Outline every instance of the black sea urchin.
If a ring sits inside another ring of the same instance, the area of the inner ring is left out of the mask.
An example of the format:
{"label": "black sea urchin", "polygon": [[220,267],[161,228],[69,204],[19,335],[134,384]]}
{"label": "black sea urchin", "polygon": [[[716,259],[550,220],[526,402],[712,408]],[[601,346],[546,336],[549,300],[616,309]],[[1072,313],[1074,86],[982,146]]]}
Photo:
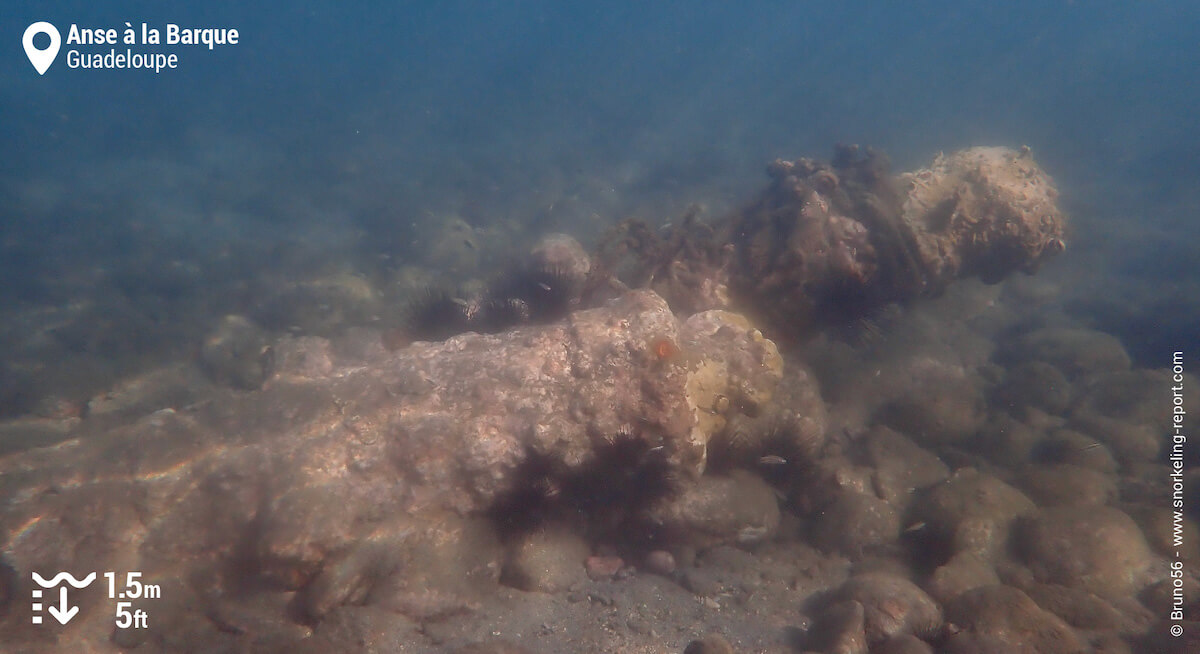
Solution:
{"label": "black sea urchin", "polygon": [[473,315],[469,302],[457,297],[443,289],[428,288],[410,303],[406,326],[410,337],[414,340],[440,341],[470,329]]}
{"label": "black sea urchin", "polygon": [[490,297],[498,301],[520,300],[528,309],[528,321],[539,323],[549,322],[561,319],[568,314],[577,290],[570,276],[563,270],[557,267],[525,267],[509,272],[493,285],[489,293]]}

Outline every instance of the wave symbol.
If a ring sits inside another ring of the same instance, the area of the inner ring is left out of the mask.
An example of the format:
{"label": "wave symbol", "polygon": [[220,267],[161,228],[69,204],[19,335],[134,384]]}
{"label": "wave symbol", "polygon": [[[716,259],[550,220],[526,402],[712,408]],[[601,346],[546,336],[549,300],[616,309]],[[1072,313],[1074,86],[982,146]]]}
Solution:
{"label": "wave symbol", "polygon": [[44,588],[51,588],[58,585],[64,580],[76,589],[81,589],[89,585],[96,578],[96,573],[92,572],[81,581],[76,579],[70,574],[66,572],[60,572],[51,579],[47,580],[38,573],[34,571],[32,574],[33,580]]}

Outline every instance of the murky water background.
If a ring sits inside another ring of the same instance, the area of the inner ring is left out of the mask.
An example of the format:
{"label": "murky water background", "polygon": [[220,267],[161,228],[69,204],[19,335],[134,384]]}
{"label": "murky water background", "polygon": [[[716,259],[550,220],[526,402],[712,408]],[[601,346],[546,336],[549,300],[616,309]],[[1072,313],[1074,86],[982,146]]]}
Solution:
{"label": "murky water background", "polygon": [[[74,438],[79,423],[96,430],[163,408],[188,405],[209,387],[257,389],[266,370],[256,357],[214,362],[205,347],[217,337],[260,348],[289,336],[354,341],[363,329],[387,342],[412,302],[432,284],[472,289],[550,232],[569,232],[589,247],[622,218],[658,225],[678,221],[695,204],[707,220],[735,211],[765,184],[764,166],[776,157],[828,157],[836,143],[863,143],[886,151],[896,172],[924,166],[937,154],[976,145],[1027,145],[1057,182],[1071,224],[1067,250],[1037,274],[988,289],[971,284],[911,316],[879,316],[792,353],[819,380],[831,424],[847,424],[838,447],[857,448],[870,417],[911,436],[952,426],[962,433],[921,442],[952,468],[978,467],[1007,479],[1046,506],[1066,503],[1055,477],[1067,478],[1080,493],[1133,515],[1152,546],[1162,549],[1151,510],[1161,486],[1165,452],[1151,451],[1166,420],[1166,394],[1153,396],[1174,351],[1200,351],[1200,236],[1196,215],[1200,152],[1197,123],[1200,11],[1190,3],[1087,2],[860,4],[795,2],[622,4],[598,7],[531,1],[256,5],[225,3],[16,3],[0,20],[0,223],[0,457]],[[161,72],[71,70],[61,56],[43,77],[34,72],[18,46],[24,27],[35,20],[121,28],[125,21],[238,28],[238,46],[185,50],[180,69]],[[1048,434],[1048,452],[1030,453],[1020,433]],[[898,402],[890,414],[859,394]],[[919,397],[893,393],[904,384],[929,392]],[[1097,441],[1104,441],[1112,460],[1095,461]],[[967,431],[981,440],[971,447],[958,441]],[[791,511],[807,500],[792,489]]]}

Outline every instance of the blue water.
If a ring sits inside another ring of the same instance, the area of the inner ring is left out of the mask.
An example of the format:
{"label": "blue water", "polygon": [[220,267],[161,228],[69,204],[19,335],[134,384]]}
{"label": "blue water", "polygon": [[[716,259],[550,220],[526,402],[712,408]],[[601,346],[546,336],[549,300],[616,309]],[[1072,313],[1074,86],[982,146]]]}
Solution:
{"label": "blue water", "polygon": [[[826,156],[838,141],[870,144],[889,152],[897,170],[921,166],[939,152],[980,144],[1031,145],[1040,163],[1057,179],[1074,222],[1071,247],[1057,267],[1074,272],[1075,311],[1095,311],[1099,326],[1121,332],[1133,353],[1153,360],[1155,348],[1200,337],[1193,326],[1164,326],[1152,316],[1167,305],[1195,317],[1196,260],[1200,164],[1200,84],[1200,6],[1192,2],[752,2],[565,3],[552,1],[339,3],[10,2],[0,18],[0,207],[0,302],[11,308],[63,307],[82,297],[118,298],[145,317],[140,339],[183,342],[208,328],[183,307],[202,303],[213,320],[254,302],[229,289],[271,272],[341,266],[368,273],[373,260],[403,261],[409,232],[430,216],[451,212],[476,225],[525,220],[532,231],[565,230],[586,237],[627,214],[666,220],[697,200],[718,214],[749,198],[764,182],[763,164],[777,157]],[[123,29],[123,23],[238,28],[242,42],[213,50],[183,46],[133,49],[180,53],[180,69],[161,72],[71,70],[63,52],[43,77],[36,74],[20,47],[24,28],[34,21]],[[1118,306],[1089,295],[1089,287],[1126,289]],[[1160,290],[1141,307],[1128,305],[1141,283]],[[200,270],[195,280],[172,283],[178,270]],[[9,332],[4,344],[19,349],[23,340]],[[1184,291],[1162,294],[1164,278]],[[1133,338],[1146,325],[1162,332]]]}
{"label": "blue water", "polygon": [[[669,148],[674,157],[710,147],[748,158],[794,149],[821,149],[839,138],[870,142],[908,158],[987,139],[1032,142],[1049,155],[1106,157],[1123,166],[1132,155],[1173,152],[1196,139],[1190,115],[1199,93],[1189,77],[1196,72],[1200,9],[1187,2],[902,3],[757,2],[743,9],[716,2],[615,3],[582,9],[558,2],[525,2],[341,3],[308,2],[249,8],[230,2],[17,3],[4,13],[6,44],[2,77],[5,139],[15,139],[5,163],[16,172],[78,158],[162,150],[185,146],[188,131],[219,126],[230,134],[255,136],[277,146],[294,143],[345,149],[370,138],[413,150],[407,158],[428,162],[451,149],[507,148],[543,139],[633,160]],[[120,28],[125,21],[239,28],[243,42],[211,53],[188,51],[181,70],[158,75],[67,70],[61,62],[40,79],[21,55],[19,34],[33,20]]]}

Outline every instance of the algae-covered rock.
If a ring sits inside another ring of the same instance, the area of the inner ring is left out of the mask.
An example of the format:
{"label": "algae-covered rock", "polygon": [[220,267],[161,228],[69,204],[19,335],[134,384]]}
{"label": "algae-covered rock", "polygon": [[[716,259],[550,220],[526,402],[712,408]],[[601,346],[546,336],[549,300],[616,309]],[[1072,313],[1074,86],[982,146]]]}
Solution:
{"label": "algae-covered rock", "polygon": [[501,582],[526,591],[554,592],[564,590],[586,579],[584,564],[590,553],[590,548],[580,536],[565,528],[548,528],[529,533],[511,546],[501,574]]}
{"label": "algae-covered rock", "polygon": [[946,616],[958,629],[946,639],[944,651],[964,654],[986,652],[1052,652],[1066,654],[1090,651],[1085,642],[1060,618],[1041,608],[1025,593],[1011,586],[993,585],[978,588],[964,592],[946,606]]}
{"label": "algae-covered rock", "polygon": [[1039,506],[1102,506],[1111,502],[1117,495],[1116,478],[1091,469],[1069,464],[1029,466],[1020,472],[1018,484]]}
{"label": "algae-covered rock", "polygon": [[941,607],[927,594],[917,586],[904,578],[885,573],[867,573],[850,578],[834,595],[841,601],[855,601],[863,604],[865,631],[869,642],[876,643],[901,634],[911,634],[923,638],[932,638],[941,627],[943,619]]}
{"label": "algae-covered rock", "polygon": [[1022,334],[1015,339],[1004,343],[997,357],[1004,361],[1039,361],[1053,366],[1070,378],[1074,379],[1093,373],[1105,373],[1129,369],[1131,360],[1120,341],[1110,334],[1088,329],[1069,327],[1045,327]]}
{"label": "algae-covered rock", "polygon": [[851,491],[840,492],[834,501],[819,511],[813,520],[813,542],[824,550],[838,553],[851,558],[858,558],[871,551],[894,543],[900,531],[900,518],[895,509],[887,502],[876,497]]}
{"label": "algae-covered rock", "polygon": [[1017,489],[992,476],[969,467],[957,471],[946,481],[930,488],[914,502],[910,511],[910,522],[923,524],[931,536],[943,546],[949,547],[950,554],[971,550],[987,559],[1001,552],[1008,541],[1008,532],[1013,519],[1037,510],[1034,503]]}
{"label": "algae-covered rock", "polygon": [[[888,302],[941,292],[954,280],[975,277],[992,284],[1017,271],[1034,272],[1043,260],[1063,250],[1066,219],[1057,206],[1057,190],[1051,178],[1035,163],[1029,148],[978,147],[940,156],[927,168],[891,177],[886,158],[874,150],[841,145],[829,164],[810,159],[778,160],[767,169],[773,182],[747,207],[718,225],[717,234],[732,246],[727,263],[716,267],[710,281],[729,285],[733,306],[742,306],[769,325],[786,333],[854,318]],[[711,259],[710,248],[698,256],[682,258],[681,265]]]}
{"label": "algae-covered rock", "polygon": [[986,282],[996,282],[1015,270],[1034,271],[1045,257],[1060,253],[1064,247],[1065,218],[1056,206],[1058,192],[1052,180],[1036,163],[1029,148],[975,147],[946,155],[939,155],[930,167],[901,175],[901,181],[908,189],[903,205],[903,222],[912,232],[923,267],[933,279],[943,280],[977,275]]}
{"label": "algae-covered rock", "polygon": [[1062,414],[1069,406],[1072,394],[1071,384],[1059,369],[1052,365],[1043,361],[1027,361],[1007,369],[1004,379],[995,392],[994,400],[1009,411],[1015,411],[1030,405],[1051,414]]}
{"label": "algae-covered rock", "polygon": [[836,603],[824,608],[811,628],[807,632],[804,644],[807,651],[836,652],[847,654],[866,654],[868,650],[868,642],[865,630],[865,608],[860,602],[851,600]]}
{"label": "algae-covered rock", "polygon": [[[595,521],[586,528],[615,530],[655,500],[675,500],[679,527],[708,539],[750,543],[770,536],[780,519],[774,491],[757,477],[697,478],[705,466],[708,442],[726,417],[759,410],[770,401],[783,364],[775,346],[736,314],[714,311],[678,321],[661,298],[648,291],[632,291],[599,308],[575,312],[561,322],[489,335],[466,333],[438,343],[422,342],[389,353],[380,348],[337,350],[318,337],[289,338],[281,348],[281,365],[270,380],[258,362],[262,334],[235,317],[210,349],[209,361],[236,385],[258,390],[208,389],[206,395],[127,423],[111,411],[91,436],[66,449],[21,451],[0,461],[7,501],[0,509],[0,549],[26,597],[31,571],[77,569],[142,571],[146,579],[169,577],[205,582],[191,591],[217,603],[249,583],[293,593],[293,610],[309,621],[336,615],[340,606],[373,598],[417,619],[463,610],[472,600],[440,576],[423,584],[412,572],[444,565],[418,551],[454,551],[445,545],[462,539],[461,516],[487,517],[518,529],[539,517],[539,507]],[[461,568],[480,567],[488,584],[498,576],[496,557],[464,553]],[[111,614],[88,601],[77,623],[113,626]],[[83,649],[69,634],[59,645]],[[355,350],[369,353],[368,359],[347,360]],[[79,639],[95,636],[81,626]]]}
{"label": "algae-covered rock", "polygon": [[689,546],[706,547],[718,544],[737,543],[749,545],[764,541],[774,534],[780,524],[780,512],[774,490],[758,477],[742,471],[735,471],[727,476],[707,475],[688,485],[678,494],[655,506],[649,513],[653,522],[662,526],[663,531]]}
{"label": "algae-covered rock", "polygon": [[1017,551],[1039,581],[1086,590],[1104,598],[1118,598],[1134,594],[1148,583],[1146,575],[1154,557],[1137,524],[1126,514],[1111,507],[1072,507],[1046,508],[1017,522],[1015,540]]}
{"label": "algae-covered rock", "polygon": [[724,427],[709,444],[710,465],[722,470],[737,467],[757,470],[770,480],[783,480],[795,472],[813,464],[826,440],[827,422],[825,405],[813,373],[802,365],[790,363],[770,402],[759,406],[757,411],[731,414]]}
{"label": "algae-covered rock", "polygon": [[935,570],[926,584],[926,590],[937,600],[944,603],[971,589],[1000,583],[997,573],[989,562],[974,552],[964,551],[955,555],[946,563]]}
{"label": "algae-covered rock", "polygon": [[901,510],[907,506],[915,490],[929,487],[946,479],[950,476],[949,468],[933,453],[920,447],[903,435],[885,427],[878,426],[867,435],[865,456],[868,463],[875,468],[874,481],[875,490],[881,497]]}
{"label": "algae-covered rock", "polygon": [[557,271],[572,285],[579,287],[583,285],[592,269],[590,257],[577,240],[569,235],[559,233],[546,236],[535,245],[530,254],[531,264],[536,269]]}

